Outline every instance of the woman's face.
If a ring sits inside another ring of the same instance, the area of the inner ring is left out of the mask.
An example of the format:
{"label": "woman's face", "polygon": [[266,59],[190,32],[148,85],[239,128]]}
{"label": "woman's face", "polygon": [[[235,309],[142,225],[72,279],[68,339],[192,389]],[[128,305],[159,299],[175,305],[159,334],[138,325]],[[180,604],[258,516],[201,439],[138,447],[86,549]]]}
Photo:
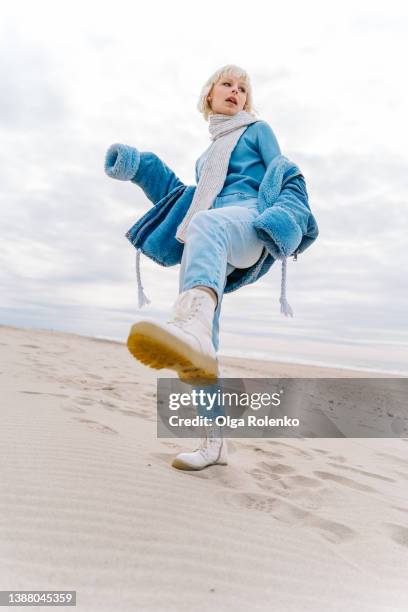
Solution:
{"label": "woman's face", "polygon": [[[220,78],[216,84],[214,85],[207,98],[213,113],[219,113],[233,116],[240,111],[243,110],[247,97],[247,86],[244,80],[233,77],[226,76]],[[232,98],[233,101],[229,101],[228,98]]]}

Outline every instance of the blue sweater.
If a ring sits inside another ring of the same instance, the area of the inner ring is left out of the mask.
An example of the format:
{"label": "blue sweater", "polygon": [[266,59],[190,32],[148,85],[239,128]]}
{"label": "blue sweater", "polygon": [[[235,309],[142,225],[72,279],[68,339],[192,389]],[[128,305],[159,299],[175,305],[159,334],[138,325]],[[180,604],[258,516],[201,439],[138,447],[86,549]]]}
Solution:
{"label": "blue sweater", "polygon": [[[231,155],[227,172],[227,176],[222,191],[217,195],[222,196],[237,193],[242,193],[257,197],[260,185],[267,169],[272,159],[281,154],[280,148],[276,138],[269,124],[263,119],[249,125],[239,139]],[[211,145],[210,145],[197,160],[195,168],[196,174],[196,184],[198,182],[202,167]]]}

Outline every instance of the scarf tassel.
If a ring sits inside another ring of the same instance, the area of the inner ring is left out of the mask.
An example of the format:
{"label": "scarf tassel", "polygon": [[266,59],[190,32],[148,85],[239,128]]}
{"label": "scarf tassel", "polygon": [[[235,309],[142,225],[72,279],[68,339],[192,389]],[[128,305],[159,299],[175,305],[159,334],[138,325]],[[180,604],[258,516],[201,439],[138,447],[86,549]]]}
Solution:
{"label": "scarf tassel", "polygon": [[151,301],[146,295],[144,292],[142,282],[141,284],[140,267],[140,260],[141,248],[137,249],[136,260],[136,269],[138,288],[138,297],[139,307],[140,309],[143,305],[151,303]]}
{"label": "scarf tassel", "polygon": [[286,298],[286,266],[287,262],[286,257],[283,257],[282,260],[281,284],[281,289],[280,302],[281,306],[280,311],[284,316],[289,316],[293,317],[293,310],[289,304]]}

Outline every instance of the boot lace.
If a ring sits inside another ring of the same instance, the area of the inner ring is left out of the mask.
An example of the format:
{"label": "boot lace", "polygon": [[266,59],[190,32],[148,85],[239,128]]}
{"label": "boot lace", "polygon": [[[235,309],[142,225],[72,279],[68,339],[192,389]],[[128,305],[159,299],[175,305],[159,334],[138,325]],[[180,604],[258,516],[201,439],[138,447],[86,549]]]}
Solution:
{"label": "boot lace", "polygon": [[201,437],[199,446],[196,448],[195,448],[193,452],[199,451],[203,453],[205,453],[208,449],[208,441],[207,436],[202,436],[204,437]]}
{"label": "boot lace", "polygon": [[172,319],[168,319],[166,323],[172,323],[176,325],[181,326],[185,323],[189,321],[194,317],[200,306],[202,302],[202,298],[197,296],[193,296],[191,302],[187,308],[183,311],[183,302],[179,303],[177,308]]}
{"label": "boot lace", "polygon": [[206,427],[206,433],[202,436],[200,440],[200,445],[193,451],[199,451],[203,454],[207,454],[209,450],[209,446],[216,441],[217,441],[219,445],[222,445],[222,431],[218,425],[214,424]]}

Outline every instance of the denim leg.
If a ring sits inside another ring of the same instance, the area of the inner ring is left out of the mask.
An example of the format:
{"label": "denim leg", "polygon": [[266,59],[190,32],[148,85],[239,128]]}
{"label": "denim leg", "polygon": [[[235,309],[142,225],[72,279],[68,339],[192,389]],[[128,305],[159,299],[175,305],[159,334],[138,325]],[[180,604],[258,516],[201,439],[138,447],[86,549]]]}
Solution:
{"label": "denim leg", "polygon": [[218,301],[217,307],[216,308],[214,314],[212,333],[212,339],[215,350],[217,352],[219,348],[219,323],[221,311],[221,307],[224,294],[224,290],[227,283],[227,276],[236,268],[228,262],[227,263],[226,274],[225,274],[223,290],[221,297]]}
{"label": "denim leg", "polygon": [[214,289],[217,295],[219,305],[222,299],[225,282],[227,264],[228,240],[224,220],[217,216],[214,209],[200,211],[195,214],[188,225],[181,263],[179,291],[182,292],[201,284]]}
{"label": "denim leg", "polygon": [[217,295],[217,306],[214,312],[212,331],[212,339],[215,351],[219,349],[219,321],[224,290],[227,280],[227,254],[228,250],[227,237],[222,224],[218,223],[213,214],[209,219],[209,211],[200,211],[194,216],[187,229],[186,240],[183,251],[179,277],[179,293],[198,285],[202,285],[213,288]]}
{"label": "denim leg", "polygon": [[227,281],[227,275],[235,268],[245,268],[254,264],[262,253],[263,245],[252,226],[253,221],[257,214],[256,209],[243,206],[236,206],[230,205],[198,212],[193,217],[187,229],[186,238],[182,256],[179,279],[179,293],[198,285],[202,285],[213,288],[217,294],[218,303],[214,313],[212,336],[214,348],[218,352],[219,344],[219,322],[224,291]]}
{"label": "denim leg", "polygon": [[[204,404],[200,403],[197,407],[197,414],[200,416],[207,417],[213,419],[220,415],[225,415],[225,408],[222,403],[223,402],[218,402],[217,395],[215,395],[215,400],[212,405],[207,398]],[[221,382],[218,377],[216,382],[212,384],[200,387],[201,386],[192,386],[192,390],[196,390],[198,393],[202,390],[206,393],[212,394],[216,394],[218,390],[222,390]]]}
{"label": "denim leg", "polygon": [[[221,310],[222,301],[224,293],[223,292],[227,282],[227,274],[235,268],[229,264],[227,266],[227,272],[224,279],[223,287],[221,296],[218,295],[217,298],[218,303],[214,311],[214,314],[212,330],[212,340],[215,351],[217,352],[219,348],[219,322]],[[184,284],[184,278],[185,260],[182,259],[179,277],[179,294],[183,291],[188,290],[183,288]],[[202,283],[197,282],[189,288],[199,284],[203,285],[208,286],[207,283],[202,282]]]}

